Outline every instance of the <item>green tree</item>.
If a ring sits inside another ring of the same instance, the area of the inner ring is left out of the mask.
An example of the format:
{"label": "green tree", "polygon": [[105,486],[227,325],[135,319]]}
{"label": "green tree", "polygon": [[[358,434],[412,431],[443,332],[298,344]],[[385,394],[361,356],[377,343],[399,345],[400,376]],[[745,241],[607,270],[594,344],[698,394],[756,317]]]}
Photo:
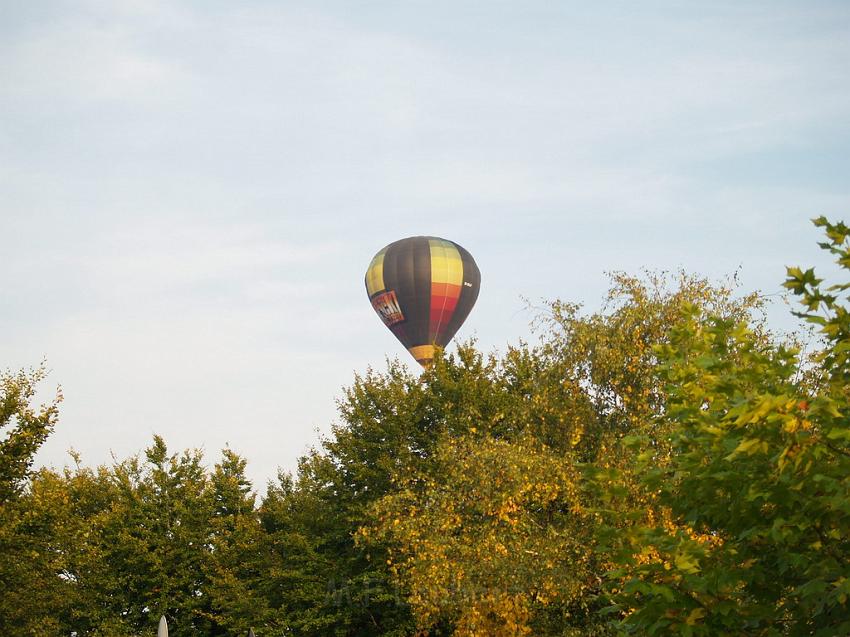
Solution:
{"label": "green tree", "polygon": [[45,468],[34,474],[20,500],[26,526],[20,529],[34,555],[42,556],[46,567],[32,574],[30,586],[21,590],[17,626],[32,626],[31,634],[70,634],[118,637],[154,632],[160,615],[168,617],[171,634],[185,637],[240,633],[264,621],[262,606],[254,603],[262,599],[253,595],[253,587],[263,570],[262,535],[250,485],[244,474],[245,461],[227,448],[211,473],[205,468],[199,451],[170,454],[163,440],[157,435],[142,459],[135,457],[93,470],[78,465],[60,473]]}
{"label": "green tree", "polygon": [[[635,633],[685,635],[815,635],[825,637],[850,633],[850,447],[848,378],[850,342],[850,317],[843,294],[850,286],[844,282],[825,288],[812,270],[790,269],[786,286],[802,301],[802,316],[820,328],[825,347],[812,359],[803,359],[795,348],[763,342],[747,323],[717,318],[705,320],[691,310],[675,329],[670,343],[658,350],[669,388],[664,410],[655,420],[675,453],[661,464],[654,455],[655,440],[637,437],[630,442],[640,451],[639,482],[667,510],[666,520],[636,524],[609,538],[618,550],[618,567],[610,575],[615,609],[623,614],[623,629]],[[819,218],[815,224],[825,227],[828,241],[820,245],[835,254],[843,270],[850,269],[849,228]]]}
{"label": "green tree", "polygon": [[[302,459],[297,479],[282,474],[277,484],[271,485],[260,510],[261,520],[270,545],[271,567],[264,588],[270,606],[276,609],[280,622],[289,626],[295,635],[409,635],[412,628],[408,608],[391,583],[388,570],[381,560],[355,544],[353,534],[365,520],[367,499],[348,480],[344,466],[335,465],[336,458],[316,453]],[[362,483],[368,491],[370,484]]]}
{"label": "green tree", "polygon": [[246,460],[229,449],[224,449],[220,462],[215,465],[208,487],[212,494],[213,510],[210,526],[209,555],[205,565],[211,609],[207,615],[216,626],[220,626],[224,634],[245,635],[251,626],[263,627],[262,634],[268,637],[286,634],[286,624],[279,619],[269,606],[267,591],[273,565],[270,539],[263,529],[255,504],[256,497],[245,474]]}

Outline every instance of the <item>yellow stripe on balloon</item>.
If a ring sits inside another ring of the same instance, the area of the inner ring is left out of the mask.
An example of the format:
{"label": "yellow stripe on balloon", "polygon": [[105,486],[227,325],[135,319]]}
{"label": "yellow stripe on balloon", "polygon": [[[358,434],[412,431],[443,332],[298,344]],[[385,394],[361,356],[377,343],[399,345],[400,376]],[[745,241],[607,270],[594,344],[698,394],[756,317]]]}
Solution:
{"label": "yellow stripe on balloon", "polygon": [[433,360],[436,350],[435,346],[431,345],[422,345],[420,346],[415,346],[408,349],[410,353],[419,363],[424,365],[429,364]]}
{"label": "yellow stripe on balloon", "polygon": [[431,276],[432,286],[435,284],[441,284],[462,285],[463,269],[463,264],[461,256],[455,245],[451,242],[437,239],[429,239],[431,258]]}
{"label": "yellow stripe on balloon", "polygon": [[370,297],[379,292],[384,291],[383,265],[386,249],[379,251],[372,260],[367,270],[366,279],[367,292]]}

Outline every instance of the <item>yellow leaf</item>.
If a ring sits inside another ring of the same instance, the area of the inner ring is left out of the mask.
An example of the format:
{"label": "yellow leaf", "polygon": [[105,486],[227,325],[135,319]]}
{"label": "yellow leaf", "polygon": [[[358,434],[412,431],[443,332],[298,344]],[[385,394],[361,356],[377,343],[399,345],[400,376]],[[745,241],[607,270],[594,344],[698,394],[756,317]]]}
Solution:
{"label": "yellow leaf", "polygon": [[686,619],[686,625],[695,625],[705,614],[705,610],[702,608],[694,608],[691,612]]}
{"label": "yellow leaf", "polygon": [[700,569],[697,560],[690,556],[681,553],[680,555],[676,556],[674,560],[676,567],[680,570],[688,574],[698,573]]}

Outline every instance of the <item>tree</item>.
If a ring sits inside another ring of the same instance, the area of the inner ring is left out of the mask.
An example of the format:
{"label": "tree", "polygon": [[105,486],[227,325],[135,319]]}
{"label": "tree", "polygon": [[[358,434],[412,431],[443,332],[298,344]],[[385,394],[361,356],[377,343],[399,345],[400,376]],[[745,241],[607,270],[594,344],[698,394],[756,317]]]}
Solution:
{"label": "tree", "polygon": [[35,369],[28,371],[23,370],[15,374],[8,372],[0,375],[0,429],[4,429],[3,438],[0,442],[0,505],[6,504],[20,494],[33,461],[34,455],[54,428],[58,414],[58,406],[62,399],[61,390],[57,389],[56,395],[50,403],[36,407],[31,404],[37,390],[37,385],[46,378],[47,371],[43,365]]}
{"label": "tree", "polygon": [[0,561],[0,632],[9,633],[42,631],[51,632],[56,623],[49,613],[49,600],[61,600],[65,584],[55,577],[54,555],[43,548],[48,545],[52,532],[52,524],[44,524],[22,501],[34,456],[55,425],[62,396],[59,389],[51,402],[40,406],[32,405],[39,384],[47,375],[46,369],[42,366],[33,370],[0,374],[0,429],[3,437],[0,441]]}
{"label": "tree", "polygon": [[[618,550],[618,568],[609,573],[615,609],[623,614],[623,629],[637,633],[680,635],[837,635],[850,633],[850,426],[849,374],[850,320],[845,300],[838,295],[850,288],[846,282],[825,288],[812,270],[789,269],[786,286],[799,297],[805,310],[799,314],[821,328],[825,347],[809,361],[794,348],[765,342],[744,322],[718,318],[704,320],[691,309],[673,332],[671,343],[657,350],[669,388],[665,408],[655,420],[674,452],[667,462],[658,463],[653,452],[654,440],[636,437],[631,441],[639,453],[638,480],[647,493],[655,494],[666,516],[628,527],[626,532],[609,538]],[[849,228],[819,218],[815,224],[825,228],[828,240],[821,246],[834,253],[843,269],[850,269]]]}
{"label": "tree", "polygon": [[[581,476],[574,463],[531,438],[509,442],[473,433],[463,437],[442,437],[428,470],[404,478],[396,492],[383,498],[374,510],[379,517],[372,528],[361,528],[360,537],[365,540],[388,540],[392,548],[388,562],[410,592],[408,600],[422,629],[451,624],[457,637],[481,635],[508,636],[532,634],[534,612],[556,604],[569,612],[562,614],[558,634],[567,634],[568,627],[588,628],[587,588],[596,586],[594,556],[587,549],[592,540],[593,524],[586,517],[577,482]],[[541,616],[535,634],[541,634]]]}
{"label": "tree", "polygon": [[[598,510],[602,504],[593,484],[584,479],[583,466],[628,473],[636,455],[621,440],[637,433],[654,434],[651,418],[662,411],[666,392],[658,372],[656,346],[668,343],[683,308],[696,308],[702,317],[718,311],[730,317],[748,316],[760,303],[754,294],[737,300],[728,286],[713,286],[698,277],[648,275],[645,280],[614,274],[608,301],[600,312],[583,316],[578,306],[557,302],[550,304],[540,345],[511,347],[503,358],[484,358],[467,345],[456,356],[441,357],[409,392],[393,392],[394,404],[358,411],[369,416],[344,432],[347,450],[360,448],[364,424],[377,432],[398,415],[402,431],[411,414],[421,413],[420,424],[400,445],[387,435],[373,435],[385,447],[371,449],[379,460],[365,466],[381,468],[382,497],[374,502],[359,532],[363,546],[388,552],[395,579],[407,594],[420,630],[439,629],[465,634],[604,634],[607,621],[594,615],[601,605],[601,577],[610,566],[608,555],[594,548]],[[637,498],[650,516],[658,507],[634,485],[623,481],[625,497]],[[373,382],[356,395],[374,397]]]}
{"label": "tree", "polygon": [[251,626],[262,626],[265,637],[286,634],[286,624],[278,619],[267,603],[268,583],[272,578],[272,564],[271,543],[261,524],[250,483],[245,474],[246,460],[226,448],[211,474],[208,488],[212,494],[213,510],[210,525],[209,556],[204,565],[211,610],[207,612],[207,617],[226,634],[247,634]]}
{"label": "tree", "polygon": [[[351,441],[362,448],[346,447],[346,452],[337,456],[315,452],[301,459],[297,478],[281,475],[277,484],[271,485],[260,510],[261,520],[270,545],[271,565],[264,587],[269,605],[277,610],[280,622],[289,626],[296,635],[409,635],[411,626],[408,608],[392,584],[385,563],[354,544],[354,532],[366,519],[366,506],[371,499],[380,495],[381,473],[366,457],[375,441],[359,437]],[[394,452],[390,441],[384,450],[389,454]]]}
{"label": "tree", "polygon": [[21,587],[4,597],[3,619],[15,627],[14,634],[77,634],[81,636],[124,637],[155,631],[160,615],[167,616],[172,634],[178,637],[223,635],[244,631],[267,620],[252,588],[264,578],[263,537],[250,484],[244,474],[245,460],[226,448],[221,461],[209,472],[199,451],[170,454],[162,438],[156,436],[144,455],[93,469],[78,466],[58,472],[45,468],[33,474],[19,499],[20,570],[27,576]]}

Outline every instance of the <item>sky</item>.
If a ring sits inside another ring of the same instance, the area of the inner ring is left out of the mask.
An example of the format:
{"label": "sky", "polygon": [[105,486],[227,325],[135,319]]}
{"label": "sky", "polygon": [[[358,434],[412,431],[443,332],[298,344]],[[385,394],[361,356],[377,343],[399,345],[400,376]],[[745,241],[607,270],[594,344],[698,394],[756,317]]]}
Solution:
{"label": "sky", "polygon": [[[38,455],[38,465],[65,466],[72,446],[90,466],[139,452],[159,433],[173,451],[200,447],[212,463],[225,445],[249,459],[248,473],[259,489],[281,469],[287,470],[337,422],[336,402],[357,374],[409,356],[377,318],[367,300],[362,277],[374,253],[406,235],[434,235],[454,240],[473,254],[483,275],[479,300],[457,338],[475,337],[486,352],[529,337],[534,304],[555,297],[597,308],[607,288],[606,271],[680,268],[717,279],[737,272],[741,290],[778,294],[787,264],[829,268],[811,217],[847,218],[850,203],[850,2],[640,2],[361,1],[317,2],[186,0],[0,0],[0,367],[15,370],[45,362],[51,371],[44,394],[61,384],[65,397],[58,426]],[[789,325],[785,307],[771,313],[780,326]]]}

